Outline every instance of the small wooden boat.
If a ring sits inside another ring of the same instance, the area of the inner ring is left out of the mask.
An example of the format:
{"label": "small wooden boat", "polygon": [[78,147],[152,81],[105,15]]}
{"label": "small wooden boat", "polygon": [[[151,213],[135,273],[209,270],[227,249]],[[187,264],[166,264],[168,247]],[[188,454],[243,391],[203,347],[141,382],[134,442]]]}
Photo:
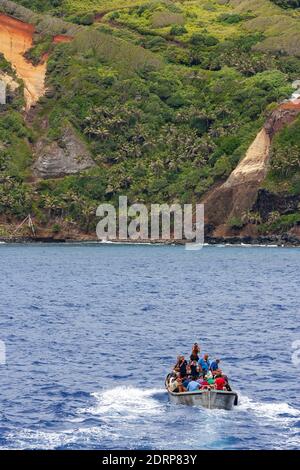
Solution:
{"label": "small wooden boat", "polygon": [[166,389],[167,389],[170,401],[175,404],[181,404],[193,406],[201,406],[208,409],[217,409],[232,410],[232,408],[238,404],[238,397],[237,393],[232,391],[206,390],[201,390],[192,392],[188,392],[178,393],[170,391],[169,386],[169,375],[168,375],[165,382]]}

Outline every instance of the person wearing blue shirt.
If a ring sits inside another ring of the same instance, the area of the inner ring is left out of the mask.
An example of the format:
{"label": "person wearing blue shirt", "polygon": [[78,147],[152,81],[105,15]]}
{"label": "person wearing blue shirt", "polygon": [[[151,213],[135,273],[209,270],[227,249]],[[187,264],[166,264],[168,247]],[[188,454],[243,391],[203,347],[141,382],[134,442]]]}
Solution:
{"label": "person wearing blue shirt", "polygon": [[188,385],[187,388],[187,389],[189,392],[193,392],[198,390],[200,389],[200,385],[199,382],[195,381],[196,380],[191,380]]}
{"label": "person wearing blue shirt", "polygon": [[215,372],[220,369],[219,368],[220,359],[216,359],[215,361],[211,362],[210,369],[213,374]]}
{"label": "person wearing blue shirt", "polygon": [[205,354],[198,362],[201,367],[203,372],[207,373],[209,371],[210,367],[209,355],[207,354]]}

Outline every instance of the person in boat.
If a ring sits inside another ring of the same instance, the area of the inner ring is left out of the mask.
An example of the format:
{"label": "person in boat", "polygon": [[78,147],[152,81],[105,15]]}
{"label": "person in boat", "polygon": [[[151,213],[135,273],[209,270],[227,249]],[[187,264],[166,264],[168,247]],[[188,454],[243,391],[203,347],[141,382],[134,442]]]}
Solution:
{"label": "person in boat", "polygon": [[183,379],[182,380],[182,384],[187,390],[188,385],[192,379],[191,376],[192,375],[188,375]]}
{"label": "person in boat", "polygon": [[178,387],[178,391],[179,393],[183,393],[187,391],[186,387],[183,385],[183,381],[181,377],[178,377],[177,379]]}
{"label": "person in boat", "polygon": [[200,389],[202,390],[207,389],[211,388],[210,387],[210,386],[205,375],[203,375],[199,380]]}
{"label": "person in boat", "polygon": [[226,390],[226,382],[222,374],[217,374],[216,378],[215,379],[215,389],[220,391],[222,390]]}
{"label": "person in boat", "polygon": [[175,392],[175,393],[179,391],[179,386],[178,379],[176,373],[172,373],[169,380],[169,388],[171,392]]}
{"label": "person in boat", "polygon": [[190,360],[191,362],[196,361],[198,362],[199,361],[200,347],[198,343],[194,343],[192,350],[191,357],[190,355]]}
{"label": "person in boat", "polygon": [[175,365],[173,370],[177,372],[179,372],[179,365],[181,358],[180,354],[178,357],[177,355],[177,360],[176,365]]}
{"label": "person in boat", "polygon": [[178,356],[177,361],[177,362],[174,368],[175,372],[179,372],[181,378],[185,378],[187,375],[187,362],[184,357],[185,356]]}
{"label": "person in boat", "polygon": [[206,354],[198,361],[199,365],[201,368],[204,374],[206,374],[208,373],[210,369],[210,365],[209,356],[210,355]]}
{"label": "person in boat", "polygon": [[190,362],[190,368],[191,374],[192,376],[197,378],[198,379],[200,375],[200,369],[197,361],[195,360],[194,360]]}
{"label": "person in boat", "polygon": [[229,381],[227,375],[222,374],[223,379],[224,377],[225,383],[225,387],[226,391],[227,391],[231,392],[232,390],[229,384]]}
{"label": "person in boat", "polygon": [[220,369],[219,365],[221,361],[219,360],[221,359],[215,359],[215,361],[212,361],[210,365],[210,370],[214,376],[215,375],[216,375],[221,372]]}
{"label": "person in boat", "polygon": [[189,392],[193,392],[198,390],[200,389],[200,385],[199,382],[198,382],[196,377],[192,377],[192,378],[187,387],[187,391]]}
{"label": "person in boat", "polygon": [[215,381],[212,373],[210,372],[209,372],[206,377],[206,379],[208,383],[211,388],[214,388],[215,384]]}

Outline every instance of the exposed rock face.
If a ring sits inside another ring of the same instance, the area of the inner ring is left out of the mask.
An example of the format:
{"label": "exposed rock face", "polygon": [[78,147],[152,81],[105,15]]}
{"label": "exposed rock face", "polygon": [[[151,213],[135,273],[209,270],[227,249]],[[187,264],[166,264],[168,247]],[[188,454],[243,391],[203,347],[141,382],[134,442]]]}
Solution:
{"label": "exposed rock face", "polygon": [[206,223],[216,227],[224,225],[229,220],[234,217],[241,217],[244,212],[252,209],[257,199],[257,195],[262,181],[265,179],[268,169],[271,142],[274,135],[287,125],[294,121],[297,116],[300,112],[300,100],[284,103],[270,115],[263,128],[258,134],[254,141],[249,148],[244,159],[242,160],[223,185],[213,191],[202,201],[205,205],[205,215]]}
{"label": "exposed rock face", "polygon": [[267,133],[270,137],[272,139],[276,133],[283,129],[287,125],[293,122],[300,112],[300,100],[295,100],[295,101],[284,103],[277,109],[273,111],[269,118],[266,122],[264,127]]}
{"label": "exposed rock face", "polygon": [[264,127],[258,134],[248,150],[245,157],[231,174],[223,186],[225,188],[229,188],[243,184],[247,184],[251,182],[260,182],[266,177],[266,164],[268,160],[271,141],[270,136],[266,129]]}
{"label": "exposed rock face", "polygon": [[255,202],[259,185],[264,179],[266,175],[271,141],[269,136],[264,127],[259,133],[249,149],[245,157],[231,174],[227,180],[222,186],[211,193],[207,200],[204,200],[205,206],[205,216],[208,222],[216,226],[225,224],[228,219],[239,216],[253,206]]}
{"label": "exposed rock face", "polygon": [[85,143],[81,141],[72,128],[68,126],[65,130],[61,139],[60,142],[55,141],[48,144],[43,138],[36,144],[35,153],[38,157],[34,167],[34,172],[36,176],[44,178],[50,178],[61,177],[67,175],[74,174],[94,166],[95,164]]}
{"label": "exposed rock face", "polygon": [[36,66],[27,61],[24,57],[25,52],[32,47],[34,30],[34,26],[27,24],[3,14],[0,14],[0,52],[2,52],[7,60],[12,64],[15,69],[18,76],[24,81],[25,89],[24,91],[26,103],[26,108],[28,109],[37,102],[40,97],[44,94],[45,90],[44,81],[45,83],[46,67],[46,63],[43,63]]}

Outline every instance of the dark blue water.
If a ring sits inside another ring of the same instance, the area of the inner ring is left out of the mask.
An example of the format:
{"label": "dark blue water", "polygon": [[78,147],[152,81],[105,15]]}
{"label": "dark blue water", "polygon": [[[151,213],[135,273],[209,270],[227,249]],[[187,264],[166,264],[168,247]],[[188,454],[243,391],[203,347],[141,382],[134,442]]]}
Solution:
{"label": "dark blue water", "polygon": [[[0,281],[0,339],[6,343],[7,364],[1,366],[0,448],[90,449],[225,449],[300,448],[300,369],[292,363],[292,343],[300,338],[299,249],[225,247],[207,247],[198,252],[187,252],[182,247],[162,246],[80,245],[0,245],[1,276]],[[164,378],[179,353],[189,354],[193,341],[201,342],[203,351],[222,358],[222,363],[240,397],[240,405],[232,411],[212,411],[169,404],[164,387]]]}

